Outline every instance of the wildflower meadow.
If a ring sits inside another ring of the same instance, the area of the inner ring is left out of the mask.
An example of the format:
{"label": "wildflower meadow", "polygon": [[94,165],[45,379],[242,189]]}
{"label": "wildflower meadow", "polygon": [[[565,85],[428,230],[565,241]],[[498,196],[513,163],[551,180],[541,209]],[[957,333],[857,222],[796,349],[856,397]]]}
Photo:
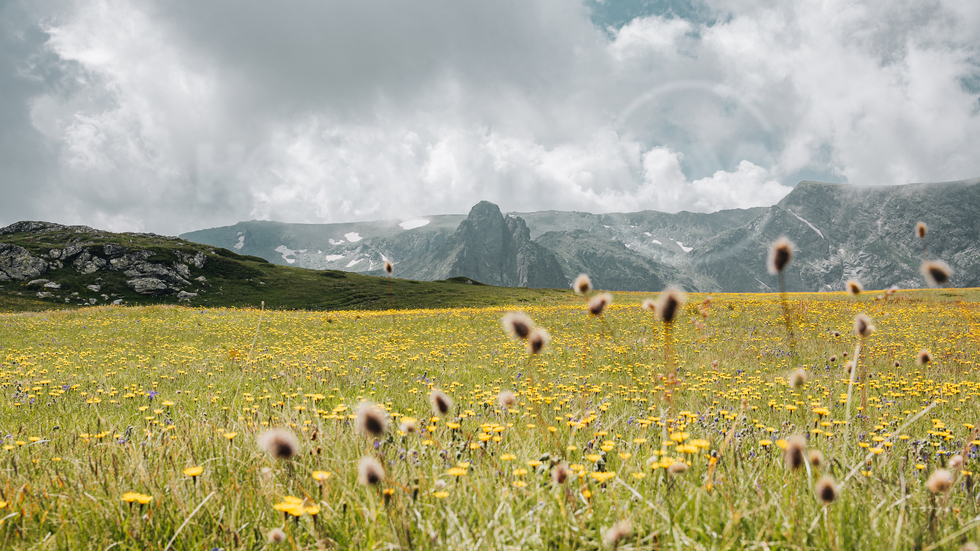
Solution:
{"label": "wildflower meadow", "polygon": [[583,297],[504,308],[319,312],[179,307],[105,307],[0,315],[0,548],[7,549],[776,549],[960,549],[980,539],[978,377],[978,292],[958,289],[814,294],[737,295],[596,293],[575,282]]}

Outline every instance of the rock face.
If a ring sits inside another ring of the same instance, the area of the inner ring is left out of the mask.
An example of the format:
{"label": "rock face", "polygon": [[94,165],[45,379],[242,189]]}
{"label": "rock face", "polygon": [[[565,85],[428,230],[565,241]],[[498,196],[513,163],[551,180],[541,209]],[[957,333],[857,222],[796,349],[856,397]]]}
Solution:
{"label": "rock face", "polygon": [[0,243],[0,281],[35,279],[48,270],[48,264],[42,259],[34,257],[24,248],[8,244]]}
{"label": "rock face", "polygon": [[474,206],[465,220],[461,222],[456,231],[431,253],[398,266],[399,274],[412,274],[419,279],[432,280],[463,276],[491,285],[548,288],[566,287],[568,282],[554,254],[530,239],[530,232],[522,218],[510,216],[505,217],[496,205],[483,201]]}

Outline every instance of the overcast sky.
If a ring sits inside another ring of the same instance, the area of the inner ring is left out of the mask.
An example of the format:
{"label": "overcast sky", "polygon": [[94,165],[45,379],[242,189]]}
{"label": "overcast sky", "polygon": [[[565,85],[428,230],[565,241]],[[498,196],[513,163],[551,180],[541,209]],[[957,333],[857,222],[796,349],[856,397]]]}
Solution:
{"label": "overcast sky", "polygon": [[172,234],[257,218],[294,222],[338,222],[466,212],[480,199],[492,200],[507,212],[552,209],[604,212],[648,209],[705,211],[774,204],[803,178],[871,186],[980,177],[980,3],[975,0],[788,0],[773,8],[769,0],[615,1],[494,0],[489,2],[402,0],[243,2],[239,0],[114,1],[0,0],[0,226],[30,218],[111,229]]}

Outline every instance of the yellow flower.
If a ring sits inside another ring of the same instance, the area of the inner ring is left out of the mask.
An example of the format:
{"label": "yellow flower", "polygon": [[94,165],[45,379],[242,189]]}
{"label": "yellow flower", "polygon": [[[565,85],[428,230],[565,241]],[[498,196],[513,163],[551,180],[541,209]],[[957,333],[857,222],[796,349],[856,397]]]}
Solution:
{"label": "yellow flower", "polygon": [[227,432],[222,435],[229,440],[229,441],[233,439],[237,436],[237,432]]}
{"label": "yellow flower", "polygon": [[190,477],[196,477],[203,473],[203,466],[193,466],[195,467],[190,467],[183,470],[183,474]]}
{"label": "yellow flower", "polygon": [[501,456],[501,460],[506,461],[511,461],[516,459],[516,456],[508,453],[509,454],[504,454]]}
{"label": "yellow flower", "polygon": [[299,517],[304,513],[305,509],[303,506],[303,500],[292,496],[285,496],[282,502],[273,505],[274,509],[291,515],[295,517]]}
{"label": "yellow flower", "polygon": [[773,441],[766,439],[764,439],[759,441],[759,445],[763,447],[767,447],[771,445]]}
{"label": "yellow flower", "polygon": [[467,474],[467,470],[463,468],[454,467],[447,470],[447,474],[458,477],[463,476]]}
{"label": "yellow flower", "polygon": [[125,502],[131,503],[136,501],[137,496],[141,495],[140,494],[133,492],[127,492],[122,495],[121,500]]}
{"label": "yellow flower", "polygon": [[312,471],[312,478],[317,481],[322,483],[326,481],[331,475],[331,473],[324,471]]}
{"label": "yellow flower", "polygon": [[449,495],[449,493],[445,491],[438,491],[433,494],[435,498],[443,499],[447,498]]}
{"label": "yellow flower", "polygon": [[594,472],[589,475],[600,483],[605,483],[610,479],[615,478],[616,474],[615,472]]}
{"label": "yellow flower", "polygon": [[152,502],[153,497],[148,495],[139,494],[136,496],[136,500],[139,504],[143,505],[148,504],[151,500]]}

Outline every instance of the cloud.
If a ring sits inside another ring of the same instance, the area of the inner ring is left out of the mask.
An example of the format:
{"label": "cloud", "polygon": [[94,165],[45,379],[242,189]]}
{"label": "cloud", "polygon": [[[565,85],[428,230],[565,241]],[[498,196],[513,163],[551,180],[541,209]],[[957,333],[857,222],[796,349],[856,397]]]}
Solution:
{"label": "cloud", "polygon": [[[480,199],[494,200],[506,210],[574,209],[601,212],[645,209],[702,211],[772,204],[805,174],[820,174],[856,185],[946,180],[980,175],[980,161],[970,149],[980,133],[979,9],[974,2],[799,2],[709,1],[703,7],[633,15],[618,28],[596,23],[588,5],[548,0],[467,3],[293,2],[274,6],[221,1],[137,3],[115,0],[67,1],[60,3],[13,2],[1,5],[4,47],[0,51],[0,85],[16,93],[4,96],[6,125],[0,131],[7,160],[0,169],[8,208],[0,207],[0,223],[30,217],[171,234],[255,217],[300,222],[331,222],[465,212]],[[57,200],[44,200],[9,183],[16,177]]]}

